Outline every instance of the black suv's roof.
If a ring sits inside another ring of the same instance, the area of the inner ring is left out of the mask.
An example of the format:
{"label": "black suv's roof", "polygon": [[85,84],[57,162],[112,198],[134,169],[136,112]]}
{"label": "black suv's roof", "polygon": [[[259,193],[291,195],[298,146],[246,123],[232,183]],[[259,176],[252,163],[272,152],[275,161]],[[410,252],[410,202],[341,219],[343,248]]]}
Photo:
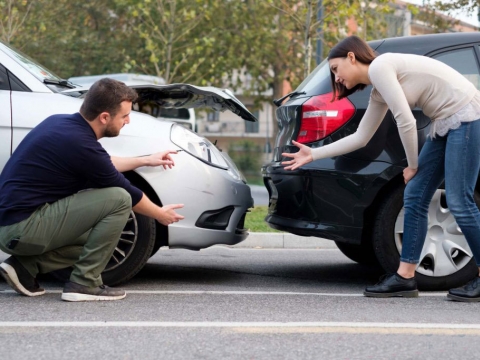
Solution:
{"label": "black suv's roof", "polygon": [[462,45],[472,43],[480,42],[480,32],[469,32],[467,33],[447,33],[423,35],[410,36],[382,39],[369,42],[369,45],[380,53],[391,52],[402,52],[402,49],[408,49],[408,53],[423,55],[427,54],[432,51],[455,45]]}

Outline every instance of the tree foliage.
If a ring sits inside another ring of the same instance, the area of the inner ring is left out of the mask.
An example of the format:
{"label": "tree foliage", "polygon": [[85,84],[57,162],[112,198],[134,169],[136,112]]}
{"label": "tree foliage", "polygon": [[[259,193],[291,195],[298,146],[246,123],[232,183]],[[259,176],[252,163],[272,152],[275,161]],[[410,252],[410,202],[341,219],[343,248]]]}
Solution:
{"label": "tree foliage", "polygon": [[215,40],[215,29],[208,26],[213,14],[207,2],[199,0],[148,0],[135,2],[129,9],[129,14],[135,19],[132,29],[142,43],[148,56],[139,60],[136,56],[127,58],[125,65],[127,71],[135,70],[163,77],[167,83],[178,82],[186,82],[193,79],[198,81],[199,75],[206,78],[209,74],[211,67],[208,63]]}
{"label": "tree foliage", "polygon": [[3,0],[0,4],[0,39],[8,44],[18,35],[24,32],[24,24],[35,2],[24,0],[25,1]]}
{"label": "tree foliage", "polygon": [[[16,14],[17,22],[24,18],[22,25],[7,41],[2,31],[2,39],[10,43],[63,77],[118,72],[122,70],[125,56],[142,49],[141,43],[135,41],[128,31],[129,21],[124,7],[120,6],[115,0],[94,0],[79,2],[66,0],[22,1],[8,0],[18,4],[18,10]],[[2,11],[3,16],[7,17],[6,13]]]}
{"label": "tree foliage", "polygon": [[[66,0],[0,0],[0,38],[20,49],[63,77],[124,72],[134,72],[160,76],[168,83],[183,82],[241,89],[243,94],[260,95],[268,94],[269,100],[282,96],[289,88],[294,89],[316,65],[315,56],[317,44],[322,44],[322,58],[340,40],[353,33],[368,39],[397,35],[388,32],[390,27],[386,18],[392,10],[386,0],[367,1],[357,0],[104,0],[85,0],[81,2]],[[466,8],[475,11],[478,0],[458,0],[451,2],[434,2],[438,9],[446,11]]]}

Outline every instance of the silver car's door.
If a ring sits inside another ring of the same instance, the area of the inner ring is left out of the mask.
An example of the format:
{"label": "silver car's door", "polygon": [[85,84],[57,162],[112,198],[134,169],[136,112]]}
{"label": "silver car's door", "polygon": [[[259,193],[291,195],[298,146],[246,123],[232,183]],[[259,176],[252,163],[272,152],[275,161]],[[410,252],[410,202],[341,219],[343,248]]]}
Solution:
{"label": "silver car's door", "polygon": [[4,169],[3,168],[10,156],[11,152],[11,146],[12,142],[11,135],[11,90],[7,72],[3,65],[0,64],[0,109],[1,107],[0,116],[0,169]]}
{"label": "silver car's door", "polygon": [[172,84],[168,85],[130,85],[139,93],[139,101],[144,102],[152,102],[161,107],[168,108],[209,108],[216,111],[224,111],[229,110],[236,114],[245,120],[254,122],[258,121],[254,115],[234,96],[232,92],[226,89],[221,89],[213,87],[202,87],[186,84]]}

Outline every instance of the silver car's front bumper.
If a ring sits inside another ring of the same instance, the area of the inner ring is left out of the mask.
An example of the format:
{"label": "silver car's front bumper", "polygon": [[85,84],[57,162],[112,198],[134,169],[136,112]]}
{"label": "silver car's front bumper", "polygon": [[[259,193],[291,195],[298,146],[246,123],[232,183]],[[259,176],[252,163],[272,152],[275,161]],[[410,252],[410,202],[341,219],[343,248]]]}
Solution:
{"label": "silver car's front bumper", "polygon": [[226,170],[214,167],[204,163],[187,153],[180,153],[174,157],[176,164],[173,169],[165,170],[145,168],[140,173],[153,187],[163,205],[170,204],[185,204],[177,212],[185,217],[185,219],[168,227],[168,243],[171,248],[178,248],[199,249],[218,244],[233,245],[246,239],[248,232],[244,227],[244,220],[249,208],[254,207],[250,187],[241,181],[233,179]]}

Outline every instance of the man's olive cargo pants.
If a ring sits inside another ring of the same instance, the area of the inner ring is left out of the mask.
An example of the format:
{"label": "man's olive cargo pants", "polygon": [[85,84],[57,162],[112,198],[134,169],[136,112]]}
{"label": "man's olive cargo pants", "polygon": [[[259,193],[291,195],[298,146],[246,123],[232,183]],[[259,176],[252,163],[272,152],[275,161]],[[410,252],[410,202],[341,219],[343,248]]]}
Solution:
{"label": "man's olive cargo pants", "polygon": [[101,274],[113,253],[131,210],[131,196],[123,188],[103,188],[83,191],[53,203],[44,205],[35,211],[28,219],[12,225],[0,227],[0,250],[12,255],[35,277],[39,273],[45,273],[66,267],[73,266],[73,270],[70,280],[76,283],[94,288],[102,284]]}

